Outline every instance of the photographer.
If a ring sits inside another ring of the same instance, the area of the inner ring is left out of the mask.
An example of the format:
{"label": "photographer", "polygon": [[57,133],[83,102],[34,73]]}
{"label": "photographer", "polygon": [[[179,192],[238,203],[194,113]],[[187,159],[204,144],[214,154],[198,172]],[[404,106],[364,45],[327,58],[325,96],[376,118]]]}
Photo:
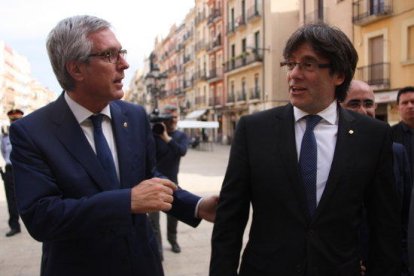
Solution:
{"label": "photographer", "polygon": [[[180,131],[176,130],[178,118],[177,115],[177,108],[174,106],[168,105],[163,108],[162,112],[155,121],[153,127],[153,131],[156,144],[156,165],[157,171],[178,185],[178,174],[180,161],[181,157],[185,155],[187,151],[188,139],[185,133]],[[172,251],[179,254],[182,250],[177,242],[177,219],[167,214],[167,239],[172,247]],[[159,220],[159,212],[149,213],[151,221],[159,243],[159,247],[160,255],[163,256],[162,249],[162,244]]]}

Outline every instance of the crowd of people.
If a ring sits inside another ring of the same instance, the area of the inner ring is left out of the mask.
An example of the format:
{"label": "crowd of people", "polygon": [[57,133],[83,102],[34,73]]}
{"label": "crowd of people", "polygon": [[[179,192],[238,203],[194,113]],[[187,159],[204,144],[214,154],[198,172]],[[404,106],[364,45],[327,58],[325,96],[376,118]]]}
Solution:
{"label": "crowd of people", "polygon": [[[286,70],[290,104],[242,117],[238,123],[232,144],[227,168],[219,195],[201,197],[180,188],[177,177],[181,158],[187,153],[188,139],[184,133],[176,129],[177,115],[175,106],[165,106],[163,112],[171,116],[160,133],[153,133],[144,107],[122,101],[124,72],[129,66],[123,49],[107,20],[87,15],[65,18],[52,29],[47,38],[47,51],[56,77],[64,91],[56,101],[22,118],[22,114],[15,120],[10,112],[10,131],[2,135],[2,152],[6,162],[6,174],[12,171],[13,182],[3,174],[10,214],[10,237],[20,232],[18,213],[31,236],[42,243],[41,275],[119,275],[164,276],[159,211],[168,215],[167,238],[174,253],[182,251],[177,240],[177,219],[195,228],[203,219],[214,223],[211,242],[210,276],[302,275],[307,276],[414,275],[414,203],[412,189],[414,158],[414,87],[405,87],[398,92],[397,102],[402,121],[393,127],[375,118],[375,96],[368,84],[353,80],[358,58],[354,45],[341,30],[323,23],[305,25],[297,29],[286,42],[280,66]],[[249,238],[242,253],[243,236],[250,215]]]}

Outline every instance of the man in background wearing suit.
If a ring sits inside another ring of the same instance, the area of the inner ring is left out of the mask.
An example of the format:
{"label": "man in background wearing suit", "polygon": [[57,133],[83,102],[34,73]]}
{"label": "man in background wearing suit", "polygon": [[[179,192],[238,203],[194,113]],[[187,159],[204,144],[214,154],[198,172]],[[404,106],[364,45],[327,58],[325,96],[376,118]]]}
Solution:
{"label": "man in background wearing suit", "polygon": [[[210,266],[210,276],[236,275],[245,276],[295,275],[318,276],[330,276],[334,275],[353,276],[361,275],[358,236],[363,207],[367,210],[370,240],[367,266],[369,275],[394,276],[400,274],[400,225],[397,195],[394,187],[390,128],[386,123],[342,109],[337,102],[343,100],[355,70],[358,57],[353,45],[343,32],[336,28],[321,23],[302,26],[290,36],[284,49],[282,66],[286,68],[289,87],[290,104],[243,117],[239,121],[230,154],[230,159],[221,191],[212,238],[212,256]],[[252,218],[248,240],[239,266],[240,253],[243,242],[243,235],[252,205]]]}
{"label": "man in background wearing suit", "polygon": [[[393,164],[396,188],[398,192],[401,209],[401,233],[402,237],[401,242],[402,252],[402,256],[401,260],[402,264],[402,276],[409,276],[407,253],[407,236],[408,216],[412,185],[412,180],[410,172],[410,166],[407,153],[403,145],[398,143],[393,143],[394,164]],[[353,80],[344,100],[340,105],[345,108],[373,118],[375,118],[375,112],[377,107],[374,92],[368,84],[359,80]],[[364,224],[361,231],[362,253],[363,260],[365,260],[367,255],[368,239],[366,231],[366,225]]]}
{"label": "man in background wearing suit", "polygon": [[197,226],[201,218],[214,219],[215,197],[201,198],[178,188],[169,180],[152,177],[155,161],[154,141],[146,113],[143,107],[121,101],[124,73],[129,66],[125,58],[126,52],[116,37],[107,21],[93,16],[75,16],[61,20],[50,33],[47,40],[48,53],[55,74],[64,91],[56,101],[32,113],[11,126],[11,138],[13,149],[11,157],[15,173],[16,195],[20,214],[30,234],[37,240],[43,242],[43,251],[41,269],[41,276],[58,275],[119,275],[162,276],[163,272],[156,241],[146,213],[153,211],[165,211],[192,226]]}
{"label": "man in background wearing suit", "polygon": [[[413,177],[414,169],[414,86],[408,86],[398,90],[397,99],[398,110],[401,118],[400,122],[392,127],[392,135],[395,142],[403,144],[408,154],[410,166],[411,174]],[[408,254],[409,270],[412,276],[414,273],[414,201],[413,197],[414,197],[413,191],[411,191],[411,196],[409,202],[411,206],[409,209],[408,218],[409,222],[408,223],[407,244]]]}

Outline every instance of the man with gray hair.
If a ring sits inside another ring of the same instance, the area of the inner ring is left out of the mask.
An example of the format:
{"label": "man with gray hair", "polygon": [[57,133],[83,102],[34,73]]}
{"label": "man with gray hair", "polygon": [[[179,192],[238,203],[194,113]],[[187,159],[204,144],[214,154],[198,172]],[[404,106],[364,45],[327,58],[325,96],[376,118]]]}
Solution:
{"label": "man with gray hair", "polygon": [[[169,119],[161,123],[163,130],[161,133],[154,133],[156,149],[156,167],[157,171],[178,185],[178,176],[180,160],[187,153],[188,139],[185,133],[176,129],[177,127],[178,118],[177,107],[171,105],[167,105],[162,109],[162,113],[161,115]],[[178,222],[176,218],[167,214],[167,239],[171,245],[173,253],[180,253],[181,249],[177,241],[177,226]],[[149,214],[157,237],[161,258],[163,255],[161,234],[159,220],[159,212],[154,212]]]}
{"label": "man with gray hair", "polygon": [[37,240],[43,242],[43,254],[41,262],[41,276],[79,276],[102,275],[133,276],[160,276],[164,274],[152,228],[147,217],[148,212],[165,211],[195,228],[202,218],[214,220],[215,197],[202,198],[178,188],[169,180],[154,177],[155,155],[155,144],[144,107],[122,101],[124,71],[130,67],[125,57],[126,51],[116,37],[107,21],[93,16],[75,16],[61,20],[50,33],[47,40],[48,53],[55,74],[64,91],[56,101],[36,111],[12,124],[10,134],[13,150],[11,155],[14,171],[19,212],[30,234]]}

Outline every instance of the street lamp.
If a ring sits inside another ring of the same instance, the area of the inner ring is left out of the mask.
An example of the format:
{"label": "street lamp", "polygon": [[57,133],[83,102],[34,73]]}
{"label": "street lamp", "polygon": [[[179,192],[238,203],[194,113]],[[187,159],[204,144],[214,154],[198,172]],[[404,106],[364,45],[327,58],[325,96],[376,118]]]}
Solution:
{"label": "street lamp", "polygon": [[165,85],[165,84],[167,77],[165,74],[161,73],[157,65],[153,64],[152,63],[152,59],[151,61],[150,71],[145,77],[145,81],[147,88],[147,90],[151,95],[154,102],[154,110],[158,110],[158,99]]}

